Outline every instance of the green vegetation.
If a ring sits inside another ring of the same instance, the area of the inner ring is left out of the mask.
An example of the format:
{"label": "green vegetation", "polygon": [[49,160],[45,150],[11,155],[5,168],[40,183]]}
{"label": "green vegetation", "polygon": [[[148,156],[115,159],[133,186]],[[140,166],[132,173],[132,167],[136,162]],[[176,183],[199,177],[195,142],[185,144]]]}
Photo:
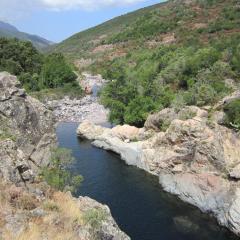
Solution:
{"label": "green vegetation", "polygon": [[99,239],[99,235],[98,233],[102,224],[102,222],[106,220],[107,216],[107,212],[103,209],[99,208],[100,209],[91,209],[85,212],[83,218],[84,223],[90,225],[91,227],[92,232],[91,232],[93,239]]}
{"label": "green vegetation", "polygon": [[69,169],[70,165],[73,163],[74,159],[73,159],[71,151],[68,150],[63,148],[58,148],[52,151],[50,162],[50,165],[43,168],[42,170],[42,174],[41,175],[46,182],[51,186],[57,190],[64,191],[68,191],[75,192],[80,185],[83,180],[83,177],[79,175],[73,175]]}
{"label": "green vegetation", "polygon": [[240,130],[240,100],[236,100],[226,105],[224,109],[225,113],[226,113],[225,124],[229,126],[238,130]]}
{"label": "green vegetation", "polygon": [[94,42],[95,40],[98,44],[103,42],[106,36],[111,36],[121,31],[126,28],[126,25],[130,25],[135,22],[136,18],[141,16],[149,11],[157,8],[161,8],[164,4],[162,3],[153,6],[141,9],[132,13],[129,13],[125,15],[115,18],[100,25],[76,34],[59,44],[53,46],[48,49],[49,52],[61,52],[71,60],[75,60],[82,57],[86,58],[91,57],[91,52],[88,50],[92,50],[96,46]]}
{"label": "green vegetation", "polygon": [[[154,111],[158,111],[165,107],[175,106],[176,104],[187,105],[195,105],[200,106],[213,104],[232,90],[225,85],[225,79],[230,78],[239,79],[239,74],[235,67],[234,60],[236,58],[234,54],[230,55],[226,58],[226,53],[238,47],[240,35],[237,35],[226,41],[222,39],[213,43],[209,46],[200,45],[177,47],[175,44],[170,46],[162,46],[157,49],[151,50],[142,49],[130,54],[123,58],[119,58],[109,63],[109,65],[104,67],[102,73],[104,78],[108,79],[112,79],[103,90],[101,96],[103,104],[112,110],[110,116],[110,121],[121,123],[125,122],[133,125],[141,126],[150,112]],[[128,64],[134,61],[134,65]]]}
{"label": "green vegetation", "polygon": [[42,90],[44,93],[48,93],[48,89],[56,89],[56,93],[61,92],[59,88],[63,88],[63,92],[69,91],[69,95],[75,94],[81,97],[82,91],[77,82],[77,77],[63,55],[55,53],[45,56],[39,53],[33,46],[30,42],[23,42],[16,39],[10,39],[0,38],[0,71],[7,71],[17,76],[27,91],[34,92]]}

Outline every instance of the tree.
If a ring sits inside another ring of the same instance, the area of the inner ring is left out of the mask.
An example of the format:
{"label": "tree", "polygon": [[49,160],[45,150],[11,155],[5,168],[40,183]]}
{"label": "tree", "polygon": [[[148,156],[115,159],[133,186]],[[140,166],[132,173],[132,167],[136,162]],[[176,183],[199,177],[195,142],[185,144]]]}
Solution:
{"label": "tree", "polygon": [[226,112],[225,124],[232,127],[236,128],[236,129],[240,130],[240,100],[238,99],[226,105],[224,108],[225,114]]}
{"label": "tree", "polygon": [[73,83],[77,80],[77,75],[73,72],[71,68],[67,63],[64,56],[62,54],[58,53],[54,53],[49,55],[45,58],[42,68],[40,76],[41,86],[47,88],[55,88],[65,86],[63,85],[69,83]]}

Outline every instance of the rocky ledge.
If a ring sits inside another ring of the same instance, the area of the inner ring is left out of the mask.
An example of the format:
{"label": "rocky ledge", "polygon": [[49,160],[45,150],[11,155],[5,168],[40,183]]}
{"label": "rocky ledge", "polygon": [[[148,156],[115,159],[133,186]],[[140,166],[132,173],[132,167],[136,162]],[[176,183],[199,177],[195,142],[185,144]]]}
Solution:
{"label": "rocky ledge", "polygon": [[159,182],[166,191],[176,195],[181,199],[200,208],[202,211],[214,215],[220,224],[227,227],[236,234],[240,236],[240,134],[219,124],[224,116],[224,113],[218,110],[210,111],[193,106],[187,107],[178,112],[171,108],[165,109],[156,114],[149,116],[145,124],[144,128],[140,129],[126,125],[109,129],[97,126],[89,122],[85,122],[80,125],[77,131],[79,137],[93,140],[93,145],[108,150],[118,153],[127,164],[136,166],[146,171],[159,177]]}

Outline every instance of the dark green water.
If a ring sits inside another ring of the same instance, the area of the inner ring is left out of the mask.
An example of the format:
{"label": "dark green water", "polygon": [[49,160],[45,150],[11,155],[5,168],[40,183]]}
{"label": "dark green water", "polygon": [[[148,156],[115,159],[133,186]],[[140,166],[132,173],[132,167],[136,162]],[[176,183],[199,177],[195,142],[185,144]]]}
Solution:
{"label": "dark green water", "polygon": [[158,179],[134,167],[127,166],[117,155],[92,147],[89,141],[80,141],[76,135],[76,129],[79,124],[71,123],[60,123],[57,129],[57,133],[60,147],[71,148],[76,160],[72,170],[84,176],[84,182],[77,194],[91,197],[102,203],[107,204],[110,208],[113,216],[122,230],[126,232],[133,240],[233,240],[238,239],[227,230],[218,226],[215,220],[204,214],[194,207],[182,202],[174,196],[168,194],[163,191],[158,183]]}

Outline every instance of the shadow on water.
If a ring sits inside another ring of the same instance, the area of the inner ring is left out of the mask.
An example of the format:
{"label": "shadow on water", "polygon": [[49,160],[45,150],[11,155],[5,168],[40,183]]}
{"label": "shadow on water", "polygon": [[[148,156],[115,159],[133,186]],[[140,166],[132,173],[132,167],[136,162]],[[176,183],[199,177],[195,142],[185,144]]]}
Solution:
{"label": "shadow on water", "polygon": [[219,227],[214,219],[205,214],[203,214],[196,208],[184,203],[175,197],[163,191],[160,186],[157,178],[145,172],[134,167],[127,166],[116,154],[92,147],[89,141],[80,141],[76,135],[77,123],[60,123],[57,129],[57,134],[60,146],[72,149],[76,161],[71,170],[84,176],[84,182],[79,189],[77,194],[91,197],[102,203],[107,204],[110,208],[113,216],[120,227],[124,231],[134,240],[233,240],[238,239],[226,229]]}

